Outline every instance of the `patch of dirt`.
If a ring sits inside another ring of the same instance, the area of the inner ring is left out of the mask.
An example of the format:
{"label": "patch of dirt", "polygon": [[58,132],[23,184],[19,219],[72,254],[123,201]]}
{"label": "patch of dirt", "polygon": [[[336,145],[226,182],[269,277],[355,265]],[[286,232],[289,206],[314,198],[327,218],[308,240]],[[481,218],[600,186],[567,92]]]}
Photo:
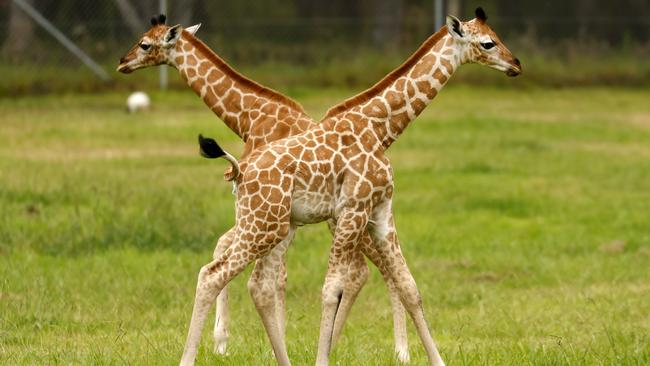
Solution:
{"label": "patch of dirt", "polygon": [[624,241],[620,240],[614,240],[614,241],[607,243],[603,244],[599,247],[599,251],[603,253],[612,254],[616,254],[624,252],[626,244]]}
{"label": "patch of dirt", "polygon": [[473,278],[475,281],[484,282],[499,282],[502,278],[502,276],[501,276],[496,273],[489,271],[485,272],[482,272],[474,276]]}
{"label": "patch of dirt", "polygon": [[30,204],[25,207],[25,211],[28,215],[32,216],[36,216],[40,215],[40,211],[39,207],[33,204]]}

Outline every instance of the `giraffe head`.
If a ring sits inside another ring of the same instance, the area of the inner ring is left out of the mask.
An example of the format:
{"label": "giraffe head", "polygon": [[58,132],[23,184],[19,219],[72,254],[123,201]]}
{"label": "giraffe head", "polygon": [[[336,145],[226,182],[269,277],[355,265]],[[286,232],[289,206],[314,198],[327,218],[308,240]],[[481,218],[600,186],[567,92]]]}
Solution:
{"label": "giraffe head", "polygon": [[483,9],[479,7],[475,10],[476,18],[466,22],[462,22],[457,18],[453,16],[447,16],[447,27],[449,32],[461,49],[461,59],[463,63],[476,63],[488,66],[497,70],[504,72],[509,76],[516,76],[522,73],[522,67],[519,60],[515,57],[512,54],[495,33],[486,23],[487,17]]}
{"label": "giraffe head", "polygon": [[173,26],[168,26],[165,24],[166,16],[162,14],[151,19],[152,27],[147,31],[141,37],[125,56],[120,59],[117,71],[124,73],[130,73],[137,69],[164,64],[169,64],[173,58],[174,47],[182,35],[184,30],[193,35],[199,29],[200,24],[195,25],[184,29],[180,24]]}

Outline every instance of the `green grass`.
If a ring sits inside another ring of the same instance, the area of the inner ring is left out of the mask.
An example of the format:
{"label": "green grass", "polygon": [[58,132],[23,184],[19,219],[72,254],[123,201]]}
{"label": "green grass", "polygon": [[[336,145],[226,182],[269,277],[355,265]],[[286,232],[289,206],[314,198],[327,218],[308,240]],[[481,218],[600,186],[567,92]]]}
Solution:
{"label": "green grass", "polygon": [[[431,330],[448,365],[648,365],[650,354],[650,91],[621,89],[509,90],[449,86],[390,150],[396,178],[395,212],[403,249],[420,288]],[[216,238],[233,223],[233,196],[220,175],[227,165],[197,157],[196,133],[216,136],[229,150],[240,151],[242,146],[190,91],[153,94],[154,109],[148,114],[126,115],[123,106],[124,94],[49,96],[0,101],[0,364],[175,364],[179,360],[187,330],[198,268],[210,259]],[[320,291],[330,241],[324,224],[302,228],[288,254],[288,351],[295,366],[314,363],[320,310]],[[331,361],[344,365],[395,365],[392,354],[392,323],[388,295],[376,270],[357,301]],[[246,274],[233,281],[230,357],[224,360],[210,353],[212,317],[205,330],[198,364],[274,365],[271,349],[245,288]],[[291,90],[315,117],[352,91]],[[413,365],[426,364],[423,349],[409,324]]]}

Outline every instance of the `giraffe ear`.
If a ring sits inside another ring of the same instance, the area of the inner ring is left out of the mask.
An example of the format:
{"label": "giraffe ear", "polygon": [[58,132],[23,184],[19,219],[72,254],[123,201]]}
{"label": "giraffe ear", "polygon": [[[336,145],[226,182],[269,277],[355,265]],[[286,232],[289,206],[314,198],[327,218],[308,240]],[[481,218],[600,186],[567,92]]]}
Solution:
{"label": "giraffe ear", "polygon": [[185,28],[184,30],[188,32],[193,35],[198,31],[201,26],[201,23],[199,23],[192,26]]}
{"label": "giraffe ear", "polygon": [[177,42],[180,37],[183,30],[182,26],[179,24],[172,27],[168,28],[162,39],[163,47],[168,48],[172,47]]}
{"label": "giraffe ear", "polygon": [[448,29],[448,31],[454,38],[459,39],[463,39],[464,37],[464,32],[462,26],[462,22],[457,18],[449,14],[446,18],[446,25]]}

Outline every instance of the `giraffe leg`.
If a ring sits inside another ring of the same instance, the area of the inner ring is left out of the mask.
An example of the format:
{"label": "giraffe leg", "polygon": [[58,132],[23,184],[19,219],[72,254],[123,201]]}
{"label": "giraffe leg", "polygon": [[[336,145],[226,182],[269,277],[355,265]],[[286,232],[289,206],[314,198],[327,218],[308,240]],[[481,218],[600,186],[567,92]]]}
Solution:
{"label": "giraffe leg", "polygon": [[335,322],[341,303],[347,277],[356,247],[367,221],[367,213],[351,210],[342,213],[338,219],[328,263],[327,273],[322,291],[322,312],[317,359],[316,364],[322,366],[327,366],[331,348]]}
{"label": "giraffe leg", "polygon": [[370,235],[366,234],[360,243],[361,250],[379,270],[383,278],[389,292],[393,313],[394,337],[395,341],[395,350],[396,356],[399,362],[405,364],[410,363],[410,356],[408,348],[408,339],[406,325],[406,312],[402,303],[397,289],[393,280],[384,263],[380,254],[374,246]]}
{"label": "giraffe leg", "polygon": [[209,310],[215,301],[216,297],[229,281],[242,271],[251,262],[265,255],[285,237],[288,231],[288,222],[285,229],[281,228],[286,225],[282,224],[276,234],[263,232],[264,237],[258,241],[242,240],[239,230],[235,235],[233,243],[221,256],[202,267],[199,273],[192,316],[184,350],[180,365],[185,366],[193,365],[197,354],[202,330]]}
{"label": "giraffe leg", "polygon": [[427,325],[423,310],[421,297],[414,279],[409,270],[400,249],[394,225],[393,217],[390,207],[390,203],[379,206],[376,212],[373,212],[373,225],[369,227],[375,247],[381,257],[382,264],[387,272],[392,278],[401,300],[409,314],[414,322],[416,329],[426,351],[430,364],[436,366],[444,366],[444,363],[436,347]]}
{"label": "giraffe leg", "polygon": [[279,366],[290,365],[284,337],[284,313],[281,320],[279,317],[279,313],[284,311],[284,308],[279,309],[277,289],[278,274],[283,266],[284,262],[284,255],[293,238],[295,231],[295,227],[292,227],[287,237],[264,257],[258,260],[256,263],[248,283],[248,289],[258,312],[261,318],[277,359]]}
{"label": "giraffe leg", "polygon": [[[345,282],[345,286],[339,307],[336,315],[332,337],[332,348],[336,345],[350,310],[360,291],[367,281],[369,274],[369,269],[362,254],[357,251],[353,255],[350,265],[350,271]],[[336,222],[331,219],[327,221],[329,231],[334,238],[336,227]],[[363,240],[369,239],[366,233],[362,239]]]}
{"label": "giraffe leg", "polygon": [[390,293],[390,298],[392,306],[393,312],[394,336],[395,342],[395,353],[397,358],[400,363],[407,364],[410,362],[410,356],[408,346],[408,339],[406,325],[406,312],[393,281],[384,277],[385,281]]}
{"label": "giraffe leg", "polygon": [[286,339],[286,288],[287,278],[286,261],[285,257],[286,253],[286,249],[282,256],[276,280],[276,291],[275,295],[276,301],[276,316],[280,331],[282,339]]}
{"label": "giraffe leg", "polygon": [[[393,310],[393,315],[395,346],[395,352],[399,361],[404,364],[409,363],[410,359],[408,348],[408,341],[406,327],[406,316],[405,311],[391,277],[386,271],[382,270],[380,255],[373,246],[372,239],[367,230],[363,235],[359,244],[362,252],[366,256],[379,268],[389,291]],[[350,270],[339,309],[336,316],[332,340],[332,349],[337,342],[350,310],[355,300],[368,278],[369,270],[361,253],[358,250],[354,255]],[[336,225],[333,220],[328,220],[328,228],[334,236]]]}
{"label": "giraffe leg", "polygon": [[[216,310],[216,317],[213,334],[214,342],[213,352],[217,354],[226,355],[227,353],[227,343],[229,336],[228,330],[229,322],[228,295],[228,286],[226,285],[221,291],[217,297]],[[213,259],[219,258],[232,243],[236,229],[233,227],[219,238],[213,255]]]}
{"label": "giraffe leg", "polygon": [[339,338],[348,315],[359,293],[369,277],[369,270],[364,257],[360,251],[357,250],[350,254],[352,256],[347,273],[342,296],[336,315],[332,337],[332,348],[335,346]]}
{"label": "giraffe leg", "polygon": [[444,366],[444,363],[439,353],[428,328],[422,305],[422,301],[416,284],[411,274],[401,253],[395,253],[396,262],[393,268],[395,284],[403,304],[414,322],[416,329],[424,347],[431,365],[440,366]]}

